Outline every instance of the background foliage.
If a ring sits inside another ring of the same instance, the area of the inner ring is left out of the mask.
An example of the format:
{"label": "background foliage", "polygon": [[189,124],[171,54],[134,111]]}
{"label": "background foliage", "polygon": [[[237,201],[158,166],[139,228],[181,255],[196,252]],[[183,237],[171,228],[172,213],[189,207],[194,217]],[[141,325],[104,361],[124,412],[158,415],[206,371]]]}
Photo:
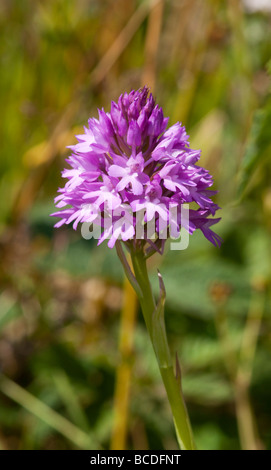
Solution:
{"label": "background foliage", "polygon": [[[125,358],[119,346],[119,331],[124,292],[132,309],[134,302],[133,294],[123,287],[123,273],[114,251],[84,239],[70,227],[53,230],[54,221],[49,217],[57,187],[62,185],[60,173],[67,155],[66,145],[70,145],[89,117],[97,115],[97,106],[109,109],[110,101],[121,93],[145,84],[149,85],[172,125],[177,119],[186,125],[193,147],[202,149],[202,164],[213,173],[222,220],[216,228],[225,241],[220,250],[210,246],[201,234],[193,235],[185,252],[167,251],[164,257],[152,260],[154,286],[158,288],[155,271],[158,266],[163,275],[167,290],[166,317],[173,355],[177,351],[182,367],[183,387],[199,449],[259,449],[271,447],[270,275],[271,187],[270,137],[271,119],[270,82],[267,71],[271,53],[270,11],[250,11],[241,1],[189,0],[145,1],[99,0],[2,0],[0,7],[0,91],[1,113],[0,247],[1,253],[0,282],[0,449],[37,449],[116,448],[121,445],[133,449],[176,449],[176,443],[169,409],[140,312],[135,327],[125,333],[133,345],[132,354]],[[122,379],[119,394],[128,389],[127,422],[122,422],[123,442],[115,429],[119,415],[114,386],[124,360],[128,372]]]}

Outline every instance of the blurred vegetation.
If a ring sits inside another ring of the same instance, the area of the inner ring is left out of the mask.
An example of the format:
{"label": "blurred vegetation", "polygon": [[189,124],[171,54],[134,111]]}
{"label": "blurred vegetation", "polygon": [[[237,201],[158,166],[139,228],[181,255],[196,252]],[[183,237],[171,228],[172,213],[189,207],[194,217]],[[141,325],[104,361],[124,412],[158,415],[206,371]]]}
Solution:
{"label": "blurred vegetation", "polygon": [[[172,124],[178,119],[186,125],[193,147],[202,149],[202,163],[213,175],[222,219],[216,229],[225,241],[220,250],[210,245],[201,234],[193,234],[186,252],[167,251],[164,257],[150,260],[152,267],[161,269],[167,289],[166,318],[173,356],[177,350],[182,367],[183,387],[199,449],[271,449],[270,281],[271,277],[271,172],[270,149],[271,110],[269,77],[271,45],[270,12],[248,12],[241,1],[191,0],[144,1],[99,0],[2,0],[0,4],[0,88],[1,114],[0,246],[1,254],[0,281],[0,449],[37,449],[116,448],[120,441],[129,449],[175,449],[177,445],[168,404],[140,313],[135,326],[133,317],[126,330],[122,320],[122,340],[119,345],[120,320],[129,306],[135,311],[135,299],[123,284],[123,273],[114,251],[84,239],[70,227],[53,229],[54,221],[49,217],[57,187],[62,185],[60,174],[68,154],[65,146],[75,142],[74,136],[90,116],[97,116],[97,106],[109,109],[110,101],[121,93],[145,84],[150,86]],[[116,423],[118,416],[117,394],[125,393],[126,419],[122,424],[122,442]],[[154,268],[153,281],[158,288]],[[116,393],[116,376],[119,386]]]}

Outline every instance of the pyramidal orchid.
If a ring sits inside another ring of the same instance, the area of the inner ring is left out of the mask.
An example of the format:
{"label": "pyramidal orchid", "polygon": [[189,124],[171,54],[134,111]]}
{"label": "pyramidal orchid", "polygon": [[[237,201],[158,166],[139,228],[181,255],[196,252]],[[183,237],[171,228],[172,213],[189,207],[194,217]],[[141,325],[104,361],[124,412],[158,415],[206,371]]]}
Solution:
{"label": "pyramidal orchid", "polygon": [[[173,225],[175,234],[180,234],[183,226],[190,235],[197,229],[201,230],[206,239],[216,246],[220,246],[222,239],[210,228],[221,219],[213,217],[219,208],[212,198],[216,191],[211,190],[212,178],[208,171],[199,165],[200,151],[191,149],[185,127],[177,123],[167,129],[168,120],[148,89],[144,88],[122,94],[116,102],[112,101],[110,113],[99,109],[99,117],[90,119],[82,135],[77,135],[78,144],[70,146],[71,154],[67,161],[70,168],[63,171],[62,175],[67,181],[64,187],[59,189],[59,194],[55,200],[58,211],[52,215],[60,218],[55,227],[72,223],[75,230],[80,223],[98,227],[98,245],[107,239],[109,248],[115,247],[129,280],[137,292],[146,324],[154,349],[173,415],[178,440],[182,449],[195,449],[190,423],[181,389],[179,367],[177,362],[175,375],[167,341],[164,319],[165,290],[162,278],[159,272],[160,298],[155,302],[147,272],[146,259],[156,252],[163,253],[165,242],[170,236]],[[130,252],[132,269],[129,264],[123,246]],[[182,209],[184,205],[189,208],[185,218]]]}

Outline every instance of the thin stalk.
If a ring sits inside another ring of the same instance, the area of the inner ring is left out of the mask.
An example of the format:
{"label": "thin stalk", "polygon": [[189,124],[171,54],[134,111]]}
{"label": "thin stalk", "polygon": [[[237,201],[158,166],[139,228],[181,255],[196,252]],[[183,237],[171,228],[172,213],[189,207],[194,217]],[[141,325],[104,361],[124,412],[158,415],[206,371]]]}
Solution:
{"label": "thin stalk", "polygon": [[159,47],[159,43],[162,25],[164,6],[164,0],[160,0],[149,12],[148,25],[145,44],[145,61],[143,69],[142,86],[147,85],[153,92],[155,91],[156,75],[157,59]]}
{"label": "thin stalk", "polygon": [[260,440],[255,416],[251,402],[249,391],[254,360],[264,308],[264,296],[262,292],[256,292],[252,298],[251,305],[244,330],[241,347],[239,353],[234,349],[231,343],[228,325],[228,318],[225,309],[225,305],[218,305],[215,319],[215,323],[222,349],[224,363],[233,389],[237,423],[239,437],[242,450],[258,450],[264,448]]}
{"label": "thin stalk", "polygon": [[161,0],[153,0],[149,2],[144,2],[140,4],[138,8],[127,22],[125,26],[118,36],[109,48],[98,64],[95,68],[91,73],[90,80],[94,86],[95,85],[99,84],[106,76],[121,54],[125,49],[150,11],[158,4],[159,4]]}
{"label": "thin stalk", "polygon": [[177,436],[180,447],[184,450],[195,450],[195,445],[189,418],[186,407],[180,387],[180,383],[175,376],[173,366],[169,352],[169,348],[165,328],[163,303],[160,298],[158,306],[156,306],[149,279],[146,265],[146,261],[143,251],[131,251],[131,256],[135,277],[140,287],[141,291],[139,295],[139,299],[142,311],[149,335],[153,345],[160,371],[167,394],[173,416]]}
{"label": "thin stalk", "polygon": [[120,358],[120,362],[117,369],[114,402],[114,419],[112,435],[110,448],[113,450],[125,450],[127,437],[127,428],[129,409],[129,404],[131,384],[131,380],[133,361],[133,345],[135,324],[137,308],[138,307],[137,296],[135,292],[127,278],[125,278],[124,285],[124,294],[123,305],[121,315],[121,320],[119,346]]}
{"label": "thin stalk", "polygon": [[60,415],[54,410],[14,382],[2,374],[0,382],[0,391],[8,397],[13,400],[42,421],[68,439],[75,445],[81,449],[102,449],[96,441],[93,436],[88,434]]}

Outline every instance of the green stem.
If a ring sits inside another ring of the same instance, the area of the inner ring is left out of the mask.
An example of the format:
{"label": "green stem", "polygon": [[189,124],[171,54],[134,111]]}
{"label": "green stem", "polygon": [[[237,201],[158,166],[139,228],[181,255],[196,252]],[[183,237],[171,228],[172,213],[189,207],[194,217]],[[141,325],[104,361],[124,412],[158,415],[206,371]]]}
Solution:
{"label": "green stem", "polygon": [[196,449],[193,437],[189,418],[184,400],[180,386],[180,383],[175,376],[168,345],[164,320],[163,300],[159,302],[158,306],[156,306],[147,270],[145,257],[143,251],[131,251],[131,256],[135,277],[141,290],[138,295],[143,315],[157,359],[160,371],[165,387],[172,412],[176,431],[180,447],[184,450],[192,450]]}

